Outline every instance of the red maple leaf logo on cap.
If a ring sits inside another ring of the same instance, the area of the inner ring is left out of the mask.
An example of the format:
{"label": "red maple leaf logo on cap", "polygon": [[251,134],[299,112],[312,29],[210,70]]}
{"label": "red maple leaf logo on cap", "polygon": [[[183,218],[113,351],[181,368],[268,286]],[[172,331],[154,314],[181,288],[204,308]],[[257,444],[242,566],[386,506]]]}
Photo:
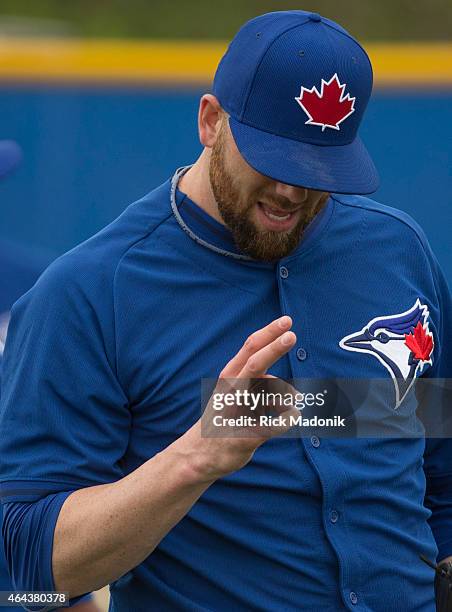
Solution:
{"label": "red maple leaf logo on cap", "polygon": [[322,133],[326,127],[339,130],[339,124],[354,112],[355,97],[350,97],[349,92],[344,97],[344,91],[347,85],[340,83],[337,73],[335,73],[328,82],[322,79],[320,93],[314,85],[310,90],[302,86],[299,97],[294,97],[308,117],[306,124],[322,126]]}
{"label": "red maple leaf logo on cap", "polygon": [[420,321],[419,321],[413,333],[409,335],[405,335],[405,343],[412,352],[415,359],[422,361],[430,361],[430,357],[433,351],[433,335],[428,329],[428,324],[426,330],[422,325]]}

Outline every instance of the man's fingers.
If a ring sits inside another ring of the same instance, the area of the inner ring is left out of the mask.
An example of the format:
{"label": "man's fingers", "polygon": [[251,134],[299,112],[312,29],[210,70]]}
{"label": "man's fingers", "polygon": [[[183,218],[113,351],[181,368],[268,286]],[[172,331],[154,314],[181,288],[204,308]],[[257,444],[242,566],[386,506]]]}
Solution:
{"label": "man's fingers", "polygon": [[256,331],[249,336],[239,351],[228,363],[222,371],[220,375],[221,378],[236,378],[244,368],[249,358],[254,354],[277,339],[290,329],[292,325],[292,319],[288,316],[284,316],[273,321],[268,325]]}
{"label": "man's fingers", "polygon": [[238,374],[238,378],[254,378],[259,377],[265,374],[267,369],[273,365],[277,361],[293,347],[296,341],[296,336],[293,332],[288,331],[269,344],[268,344],[249,357],[241,372]]}

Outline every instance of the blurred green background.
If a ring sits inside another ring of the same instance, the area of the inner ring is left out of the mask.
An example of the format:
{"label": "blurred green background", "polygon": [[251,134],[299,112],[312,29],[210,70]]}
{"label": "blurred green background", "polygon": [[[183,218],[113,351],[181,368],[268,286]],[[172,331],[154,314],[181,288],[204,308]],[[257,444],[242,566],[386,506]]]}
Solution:
{"label": "blurred green background", "polygon": [[450,40],[452,36],[452,2],[447,0],[308,0],[304,2],[265,0],[230,0],[226,2],[213,2],[209,0],[176,0],[155,2],[147,0],[25,0],[0,0],[0,33],[79,36],[94,37],[175,38],[193,38],[200,39],[230,38],[243,22],[258,14],[273,10],[301,9],[320,13],[339,22],[353,34],[367,40]]}

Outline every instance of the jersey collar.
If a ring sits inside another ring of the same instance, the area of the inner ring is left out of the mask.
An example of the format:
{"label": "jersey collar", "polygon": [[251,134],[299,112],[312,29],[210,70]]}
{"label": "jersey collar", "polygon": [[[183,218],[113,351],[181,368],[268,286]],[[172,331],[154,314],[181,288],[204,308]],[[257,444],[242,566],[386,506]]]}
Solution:
{"label": "jersey collar", "polygon": [[[228,228],[215,219],[199,206],[177,187],[180,178],[191,166],[187,166],[177,170],[172,180],[171,189],[171,205],[177,221],[184,231],[189,234],[192,239],[206,247],[221,254],[238,260],[249,261],[255,261],[250,257],[246,255],[238,249]],[[291,259],[306,252],[320,235],[331,217],[334,207],[334,200],[330,196],[324,207],[308,225],[298,246],[285,260]]]}

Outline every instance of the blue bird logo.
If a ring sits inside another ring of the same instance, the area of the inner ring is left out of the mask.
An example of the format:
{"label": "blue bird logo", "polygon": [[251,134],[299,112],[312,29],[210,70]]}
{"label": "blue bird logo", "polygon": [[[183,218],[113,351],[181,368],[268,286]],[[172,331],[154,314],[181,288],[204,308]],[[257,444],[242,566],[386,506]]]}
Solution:
{"label": "blue bird logo", "polygon": [[348,335],[341,339],[339,343],[340,347],[345,350],[369,354],[378,359],[391,375],[395,385],[396,401],[395,408],[399,407],[414,382],[415,378],[423,371],[425,364],[432,364],[432,355],[434,348],[433,334],[429,331],[429,308],[418,299],[409,310],[399,314],[376,317],[370,321],[359,331]]}

